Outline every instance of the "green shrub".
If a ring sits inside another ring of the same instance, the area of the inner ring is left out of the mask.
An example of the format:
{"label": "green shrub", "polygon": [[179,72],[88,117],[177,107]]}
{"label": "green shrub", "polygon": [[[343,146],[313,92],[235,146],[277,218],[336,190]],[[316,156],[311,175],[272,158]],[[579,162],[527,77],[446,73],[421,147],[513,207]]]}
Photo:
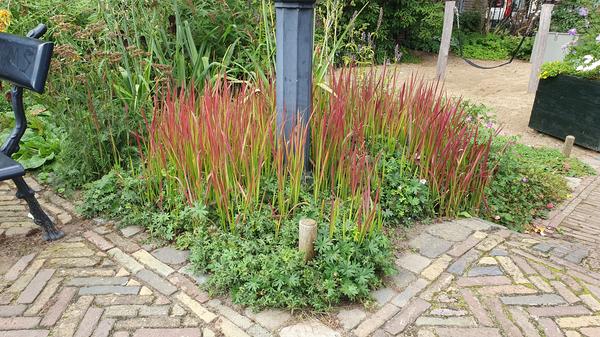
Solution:
{"label": "green shrub", "polygon": [[[486,34],[474,33],[467,33],[457,37],[461,41],[463,48],[463,57],[482,60],[505,60],[510,58],[518,46],[522,38],[518,36],[502,35],[490,33]],[[517,59],[528,60],[531,54],[533,46],[533,39],[527,36],[516,56]],[[455,42],[453,48],[455,53],[459,53],[458,46],[459,42]]]}
{"label": "green shrub", "polygon": [[552,208],[567,197],[569,191],[564,176],[573,176],[577,177],[596,173],[593,169],[574,158],[567,158],[557,150],[546,148],[534,148],[524,145],[514,143],[514,139],[499,136],[494,144],[492,160],[497,161],[497,167],[493,178],[486,191],[486,203],[481,212],[486,218],[515,230],[521,231],[531,224],[535,218],[545,217]]}

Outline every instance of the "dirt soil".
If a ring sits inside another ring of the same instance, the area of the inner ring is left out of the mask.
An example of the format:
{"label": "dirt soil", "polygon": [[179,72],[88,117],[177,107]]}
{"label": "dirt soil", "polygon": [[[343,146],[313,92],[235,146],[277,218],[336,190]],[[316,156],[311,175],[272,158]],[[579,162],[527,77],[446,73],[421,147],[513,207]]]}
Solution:
{"label": "dirt soil", "polygon": [[[530,63],[517,60],[507,66],[489,70],[483,70],[471,66],[458,57],[451,56],[448,61],[447,73],[444,86],[448,93],[453,96],[462,97],[476,103],[482,103],[491,108],[501,128],[503,134],[520,136],[523,143],[535,146],[547,146],[561,149],[563,141],[540,133],[528,127],[529,119],[535,95],[526,93],[531,69]],[[421,63],[417,64],[401,64],[393,67],[398,73],[399,80],[403,81],[415,73],[429,80],[435,80],[437,59],[435,55],[425,54]],[[574,147],[573,155],[596,167],[600,166],[600,154],[596,152],[579,147]],[[498,64],[498,61],[477,61],[478,64],[490,66]]]}

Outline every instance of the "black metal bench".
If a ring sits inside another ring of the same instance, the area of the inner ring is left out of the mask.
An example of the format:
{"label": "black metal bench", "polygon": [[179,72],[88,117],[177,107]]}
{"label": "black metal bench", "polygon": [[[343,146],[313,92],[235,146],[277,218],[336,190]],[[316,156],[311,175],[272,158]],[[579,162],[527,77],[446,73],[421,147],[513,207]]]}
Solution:
{"label": "black metal bench", "polygon": [[10,157],[19,150],[19,142],[27,127],[27,122],[23,104],[23,89],[28,89],[38,93],[43,93],[53,51],[53,43],[37,40],[48,30],[45,25],[41,24],[28,33],[26,38],[0,32],[0,80],[5,80],[12,84],[11,94],[12,106],[15,116],[15,126],[10,135],[0,149],[0,181],[12,179],[17,187],[17,197],[26,201],[36,224],[42,227],[44,240],[55,240],[64,236],[63,232],[57,229],[47,214],[43,211],[35,197],[34,191],[28,186],[23,178],[25,171],[22,166]]}

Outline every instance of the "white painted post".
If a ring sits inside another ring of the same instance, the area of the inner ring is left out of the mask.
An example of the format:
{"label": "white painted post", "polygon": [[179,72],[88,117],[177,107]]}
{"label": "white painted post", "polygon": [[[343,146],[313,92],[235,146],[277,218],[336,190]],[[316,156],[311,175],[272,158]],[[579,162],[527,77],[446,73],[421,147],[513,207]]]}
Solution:
{"label": "white painted post", "polygon": [[562,152],[566,157],[570,157],[573,147],[575,139],[575,137],[571,135],[568,135],[565,140],[563,147]]}
{"label": "white painted post", "polygon": [[299,250],[305,253],[305,261],[309,261],[313,258],[315,254],[314,249],[314,243],[317,237],[317,224],[315,220],[311,219],[301,219],[299,222]]}
{"label": "white painted post", "polygon": [[445,1],[444,21],[443,26],[442,37],[438,56],[437,65],[437,70],[436,75],[439,80],[444,80],[446,70],[452,33],[453,25],[454,13],[455,5],[455,1]]}
{"label": "white painted post", "polygon": [[548,35],[551,21],[551,17],[554,4],[550,3],[544,3],[541,10],[539,27],[536,37],[537,42],[537,47],[534,51],[534,55],[532,55],[532,68],[528,88],[528,93],[535,93],[539,83],[539,74],[546,48]]}

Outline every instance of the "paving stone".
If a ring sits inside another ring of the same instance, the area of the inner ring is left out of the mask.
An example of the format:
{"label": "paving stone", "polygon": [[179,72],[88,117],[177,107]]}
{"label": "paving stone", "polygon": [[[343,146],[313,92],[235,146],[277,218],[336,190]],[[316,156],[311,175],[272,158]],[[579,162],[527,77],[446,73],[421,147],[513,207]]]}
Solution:
{"label": "paving stone", "polygon": [[483,307],[479,301],[473,294],[470,289],[460,289],[459,291],[470,310],[481,325],[489,327],[493,326],[493,323],[490,318],[487,312]]}
{"label": "paving stone", "polygon": [[343,310],[338,313],[337,317],[342,327],[347,330],[350,330],[354,328],[366,317],[366,313],[362,310],[358,309],[354,309],[350,310]]}
{"label": "paving stone", "polygon": [[450,249],[453,243],[442,239],[435,236],[430,235],[426,233],[423,233],[409,241],[409,246],[415,249],[417,249],[420,254],[430,258],[435,258],[441,255]]}
{"label": "paving stone", "polygon": [[280,337],[339,337],[340,334],[316,320],[311,319],[306,321],[298,323],[294,325],[283,328],[279,333]]}
{"label": "paving stone", "polygon": [[553,320],[552,320],[548,318],[540,318],[537,323],[541,326],[544,333],[546,337],[561,337],[564,335],[563,334],[560,329]]}
{"label": "paving stone", "polygon": [[361,337],[366,337],[370,335],[392,317],[397,314],[401,309],[390,303],[388,303],[376,312],[370,317],[365,320],[353,331],[356,336]]}
{"label": "paving stone", "polygon": [[534,294],[538,292],[534,289],[521,285],[501,285],[497,286],[486,286],[482,287],[477,290],[480,294],[489,296],[493,295],[506,294]]}
{"label": "paving stone", "polygon": [[125,331],[118,331],[113,334],[113,337],[130,337],[129,332]]}
{"label": "paving stone", "polygon": [[97,265],[101,260],[95,257],[84,257],[78,258],[74,257],[72,258],[55,258],[49,259],[48,264],[49,267],[58,267],[63,268],[80,267],[80,268],[87,267],[93,267]]}
{"label": "paving stone", "polygon": [[544,292],[548,293],[552,293],[555,291],[554,290],[544,279],[537,275],[532,275],[534,276],[529,276],[529,279],[533,285],[541,291]]}
{"label": "paving stone", "polygon": [[513,320],[521,329],[527,337],[541,337],[536,327],[532,323],[529,318],[529,315],[520,307],[509,307],[508,310]]}
{"label": "paving stone", "polygon": [[40,321],[41,317],[0,317],[0,325],[1,329],[6,330],[12,330],[31,329],[37,326]]}
{"label": "paving stone", "polygon": [[468,218],[466,219],[462,219],[455,222],[459,224],[476,231],[486,231],[491,229],[492,228],[497,226],[497,225],[487,221],[481,219],[475,218]]}
{"label": "paving stone", "polygon": [[53,337],[72,337],[80,322],[82,318],[87,311],[93,300],[93,296],[80,296],[77,301],[69,306],[56,325],[53,330]]}
{"label": "paving stone", "polygon": [[575,306],[561,306],[539,307],[533,307],[528,309],[528,311],[532,316],[539,317],[552,317],[571,316],[586,315],[590,315],[591,313],[587,308],[581,305],[577,305]]}
{"label": "paving stone", "polygon": [[371,295],[380,306],[382,306],[389,301],[395,296],[398,294],[395,290],[388,287],[384,288],[382,288],[371,292]]}
{"label": "paving stone", "polygon": [[66,285],[75,286],[89,286],[110,285],[122,285],[120,286],[126,285],[129,279],[126,277],[83,277],[79,278],[74,278],[66,282]]}
{"label": "paving stone", "polygon": [[220,300],[215,299],[208,302],[205,304],[218,313],[234,323],[236,325],[245,330],[252,326],[253,322],[249,319],[231,308],[227,306],[222,304]]}
{"label": "paving stone", "polygon": [[140,250],[132,254],[135,258],[143,264],[147,266],[151,269],[155,271],[162,276],[166,277],[175,272],[172,268],[165,264],[160,261],[153,256],[145,250]]}
{"label": "paving stone", "polygon": [[504,276],[481,276],[479,277],[462,277],[457,280],[457,286],[460,287],[486,286],[503,285],[509,285],[513,283],[508,277]]}
{"label": "paving stone", "polygon": [[79,290],[79,295],[92,295],[113,294],[139,294],[140,286],[131,287],[127,286],[90,286],[88,287],[81,287]]}
{"label": "paving stone", "polygon": [[202,337],[215,337],[216,335],[216,333],[214,331],[209,328],[204,328],[202,332]]}
{"label": "paving stone", "polygon": [[135,274],[138,278],[147,283],[153,288],[157,290],[161,293],[168,296],[172,294],[177,291],[177,288],[169,282],[165,281],[165,280],[155,273],[146,269],[144,269]]}
{"label": "paving stone", "polygon": [[530,283],[528,279],[524,276],[524,274],[509,257],[498,256],[497,259],[504,270],[514,279],[515,283],[520,284],[526,284]]}
{"label": "paving stone", "polygon": [[104,235],[106,236],[104,237],[108,239],[121,249],[127,253],[132,253],[139,250],[140,246],[130,240],[124,238],[115,232]]}
{"label": "paving stone", "polygon": [[[41,268],[45,261],[45,259],[35,259],[31,264],[14,282],[7,290],[4,290],[5,293],[20,293],[29,283],[35,276],[36,274]],[[0,303],[1,304],[9,304],[7,303]]]}
{"label": "paving stone", "polygon": [[428,233],[450,241],[459,242],[465,240],[473,231],[473,230],[460,224],[459,222],[445,222],[438,224],[432,225],[427,228]]}
{"label": "paving stone", "polygon": [[507,251],[503,249],[496,248],[492,250],[491,249],[490,254],[492,256],[508,256],[508,252]]}
{"label": "paving stone", "polygon": [[479,265],[490,266],[496,265],[498,264],[497,260],[494,257],[488,256],[480,259],[478,263]]}
{"label": "paving stone", "polygon": [[178,273],[174,273],[169,276],[168,280],[173,284],[190,296],[201,303],[208,301],[209,297],[208,293],[202,290],[196,285],[191,281],[184,276]]}
{"label": "paving stone", "polygon": [[570,253],[565,256],[564,257],[565,260],[578,264],[582,262],[583,259],[587,257],[589,253],[589,249],[587,248],[580,248]]}
{"label": "paving stone", "polygon": [[434,261],[427,267],[421,272],[421,276],[429,280],[434,280],[443,273],[448,266],[452,259],[449,255],[442,255]]}
{"label": "paving stone", "polygon": [[[476,246],[476,248],[482,251],[487,252],[491,250],[497,246],[499,244],[504,241],[504,239],[496,235],[490,235]],[[495,255],[491,254],[493,256],[497,256],[499,255]]]}
{"label": "paving stone", "polygon": [[288,311],[276,309],[268,309],[255,313],[251,312],[250,310],[246,310],[246,315],[254,320],[262,326],[266,328],[271,331],[275,331],[282,327],[291,319],[292,319],[292,315]]}
{"label": "paving stone", "polygon": [[17,280],[21,273],[26,269],[29,264],[34,258],[36,254],[34,253],[22,257],[7,271],[3,278],[7,281],[10,282]]}
{"label": "paving stone", "polygon": [[194,271],[192,266],[193,265],[189,264],[179,269],[178,272],[184,275],[186,275],[193,279],[198,285],[202,285],[207,282],[207,281],[209,277],[207,274],[198,273]]}
{"label": "paving stone", "polygon": [[595,326],[600,326],[600,316],[580,316],[578,317],[563,317],[556,319],[556,323],[563,328],[577,328]]}
{"label": "paving stone", "polygon": [[83,242],[57,242],[59,243],[54,243],[40,253],[40,257],[46,258],[51,257],[71,258],[74,257],[88,257],[94,255],[95,251],[91,249]]}
{"label": "paving stone", "polygon": [[427,301],[430,301],[436,293],[437,293],[448,287],[454,279],[454,275],[446,273],[442,273],[439,278],[427,287],[419,296],[421,298]]}
{"label": "paving stone", "polygon": [[13,305],[0,305],[0,317],[8,317],[21,316],[23,312],[27,309],[27,305],[23,304],[15,304]]}
{"label": "paving stone", "polygon": [[547,252],[548,252],[553,248],[556,246],[546,243],[542,243],[544,242],[540,243],[539,243],[532,247],[535,250],[546,253]]}
{"label": "paving stone", "polygon": [[452,316],[464,316],[468,315],[468,312],[464,310],[459,310],[444,308],[439,309],[431,310],[430,315],[435,316],[445,316],[443,317]]}
{"label": "paving stone", "polygon": [[511,256],[511,258],[516,265],[527,275],[532,275],[536,274],[536,272],[525,259],[515,255]]}
{"label": "paving stone", "polygon": [[550,283],[558,293],[561,296],[570,304],[572,304],[580,301],[580,299],[570,290],[561,282],[557,281],[551,281]]}
{"label": "paving stone", "polygon": [[179,318],[169,317],[139,317],[137,318],[131,318],[124,320],[120,320],[115,323],[114,328],[120,330],[129,330],[145,328],[179,328],[181,323]]}
{"label": "paving stone", "polygon": [[59,319],[63,314],[67,308],[71,300],[75,295],[78,289],[71,287],[64,287],[56,297],[54,304],[50,307],[40,324],[42,326],[53,326]]}
{"label": "paving stone", "polygon": [[108,255],[114,258],[119,264],[123,266],[132,273],[136,273],[145,268],[133,258],[122,251],[118,248],[114,248],[107,251]]}
{"label": "paving stone", "polygon": [[215,314],[208,310],[198,302],[194,300],[183,292],[180,292],[175,295],[175,298],[179,300],[182,304],[191,310],[192,312],[206,323],[210,322],[216,318]]}
{"label": "paving stone", "polygon": [[430,308],[431,304],[430,303],[419,298],[416,298],[401,311],[395,316],[385,324],[384,329],[391,334],[396,335],[404,331],[408,325],[413,323],[420,315]]}
{"label": "paving stone", "polygon": [[133,317],[137,316],[139,311],[140,305],[113,305],[105,307],[104,317]]}
{"label": "paving stone", "polygon": [[592,295],[587,294],[583,294],[581,295],[580,296],[581,300],[593,311],[600,311],[600,302],[595,299]]}
{"label": "paving stone", "polygon": [[115,322],[115,320],[113,319],[102,319],[98,324],[98,325],[92,336],[93,337],[108,337],[112,329]]}
{"label": "paving stone", "polygon": [[167,316],[169,315],[170,307],[169,305],[161,305],[159,306],[140,306],[139,309],[139,315],[142,316]]}
{"label": "paving stone", "polygon": [[257,324],[255,324],[247,330],[247,332],[250,336],[255,337],[271,337],[274,335],[273,334],[261,326]]}
{"label": "paving stone", "polygon": [[95,297],[95,303],[100,306],[119,305],[137,305],[150,304],[154,300],[154,296],[130,295],[114,294],[109,295],[99,295]]}
{"label": "paving stone", "polygon": [[396,264],[400,267],[408,270],[415,273],[419,273],[426,267],[431,263],[431,260],[418,254],[407,254],[402,256],[396,260]]}
{"label": "paving stone", "polygon": [[421,316],[414,322],[418,326],[447,326],[470,327],[474,327],[477,325],[473,317],[441,317]]}
{"label": "paving stone", "polygon": [[143,228],[140,226],[129,226],[127,227],[121,228],[120,231],[123,236],[127,238],[131,237],[143,231]]}
{"label": "paving stone", "polygon": [[518,327],[508,318],[500,301],[496,298],[489,297],[484,299],[484,303],[491,312],[491,314],[499,324],[501,329],[505,332],[507,336],[514,337],[522,337],[522,334]]}
{"label": "paving stone", "polygon": [[79,327],[74,336],[75,337],[90,337],[95,328],[98,323],[103,312],[102,308],[91,307],[87,311],[80,323]]}
{"label": "paving stone", "polygon": [[251,337],[237,326],[230,321],[220,316],[215,325],[216,330],[221,332],[225,337]]}
{"label": "paving stone", "polygon": [[14,330],[12,331],[0,331],[0,336],[5,337],[47,337],[49,333],[49,330]]}
{"label": "paving stone", "polygon": [[154,250],[152,253],[152,255],[162,262],[167,264],[171,264],[178,265],[185,263],[189,257],[190,252],[188,251],[177,250],[171,247],[164,247]]}
{"label": "paving stone", "polygon": [[17,303],[24,304],[31,304],[36,298],[43,289],[50,278],[51,278],[55,271],[54,269],[41,269],[31,281],[25,289],[21,293],[17,300]]}
{"label": "paving stone", "polygon": [[469,271],[467,275],[470,277],[485,276],[500,276],[504,274],[502,270],[497,266],[477,266],[479,267],[474,267]]}
{"label": "paving stone", "polygon": [[513,296],[504,296],[500,298],[503,303],[507,305],[514,305],[537,306],[542,306],[540,305],[550,306],[560,304],[564,304],[565,300],[561,297],[555,294],[544,294],[542,295],[535,295]]}
{"label": "paving stone", "polygon": [[407,287],[407,288],[394,298],[392,299],[392,303],[396,306],[400,307],[404,307],[409,301],[426,287],[429,283],[427,280],[420,278]]}
{"label": "paving stone", "polygon": [[403,268],[397,268],[397,273],[395,274],[391,277],[394,284],[397,288],[398,289],[403,289],[416,280],[417,278],[414,273],[411,272]]}
{"label": "paving stone", "polygon": [[580,330],[583,335],[589,337],[595,337],[600,336],[600,328],[582,328]]}
{"label": "paving stone", "polygon": [[436,328],[435,331],[439,337],[458,337],[456,336],[465,337],[502,337],[498,329],[494,328]]}
{"label": "paving stone", "polygon": [[86,231],[83,235],[86,239],[98,247],[101,251],[106,251],[114,247],[114,244],[105,239],[101,236],[95,232],[90,230],[91,231]]}
{"label": "paving stone", "polygon": [[471,249],[452,264],[450,266],[447,271],[453,274],[458,275],[462,275],[465,271],[468,266],[474,262],[479,258],[480,254],[477,250]]}

